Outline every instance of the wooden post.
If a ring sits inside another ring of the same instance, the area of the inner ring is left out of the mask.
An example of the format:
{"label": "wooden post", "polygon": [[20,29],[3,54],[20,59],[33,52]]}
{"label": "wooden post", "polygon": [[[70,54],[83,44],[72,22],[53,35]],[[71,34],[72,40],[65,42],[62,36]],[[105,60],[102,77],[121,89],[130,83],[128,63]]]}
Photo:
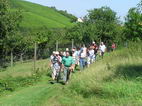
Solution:
{"label": "wooden post", "polygon": [[72,38],[72,50],[74,47],[74,40]]}
{"label": "wooden post", "polygon": [[11,49],[11,67],[13,67],[13,51]]}
{"label": "wooden post", "polygon": [[36,70],[36,65],[37,53],[37,44],[35,42],[34,47],[34,73]]}
{"label": "wooden post", "polygon": [[58,51],[58,41],[56,41],[56,51]]}
{"label": "wooden post", "polygon": [[20,62],[23,63],[23,54],[21,52],[20,57]]}
{"label": "wooden post", "polygon": [[100,45],[102,41],[101,40],[100,38]]}

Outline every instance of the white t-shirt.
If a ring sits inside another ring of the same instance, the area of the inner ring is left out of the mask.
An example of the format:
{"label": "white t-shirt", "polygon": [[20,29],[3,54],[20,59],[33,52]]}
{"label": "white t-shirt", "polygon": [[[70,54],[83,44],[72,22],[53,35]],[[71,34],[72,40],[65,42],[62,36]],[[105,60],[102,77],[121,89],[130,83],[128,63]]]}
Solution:
{"label": "white t-shirt", "polygon": [[87,48],[85,46],[83,49],[83,53],[86,53],[87,52]]}
{"label": "white t-shirt", "polygon": [[84,58],[87,56],[87,49],[88,48],[84,47],[82,49],[81,57]]}
{"label": "white t-shirt", "polygon": [[106,48],[106,46],[104,45],[100,45],[100,50],[103,52],[105,52]]}
{"label": "white t-shirt", "polygon": [[89,56],[93,56],[94,54],[94,50],[89,50]]}

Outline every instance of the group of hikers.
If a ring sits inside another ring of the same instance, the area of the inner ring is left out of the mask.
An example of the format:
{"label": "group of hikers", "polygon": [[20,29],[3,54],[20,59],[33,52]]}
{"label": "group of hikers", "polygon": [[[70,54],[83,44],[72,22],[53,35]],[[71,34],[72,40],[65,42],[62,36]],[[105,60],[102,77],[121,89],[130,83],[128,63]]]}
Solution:
{"label": "group of hikers", "polygon": [[[53,80],[57,80],[58,83],[59,79],[61,79],[61,72],[63,72],[63,78],[64,84],[67,84],[71,74],[71,72],[74,72],[76,68],[76,67],[80,66],[79,71],[82,71],[85,67],[89,67],[90,65],[91,64],[95,62],[97,58],[98,55],[102,57],[102,59],[106,50],[106,47],[104,43],[102,41],[99,46],[94,42],[92,42],[92,44],[88,46],[88,48],[83,45],[81,46],[83,47],[72,48],[72,50],[69,50],[67,47],[66,50],[64,52],[60,51],[61,52],[55,51],[53,51],[53,53],[50,57],[50,64],[51,62],[50,66],[52,70],[52,78]],[[111,49],[112,48],[113,51],[116,47],[116,46],[113,42]]]}

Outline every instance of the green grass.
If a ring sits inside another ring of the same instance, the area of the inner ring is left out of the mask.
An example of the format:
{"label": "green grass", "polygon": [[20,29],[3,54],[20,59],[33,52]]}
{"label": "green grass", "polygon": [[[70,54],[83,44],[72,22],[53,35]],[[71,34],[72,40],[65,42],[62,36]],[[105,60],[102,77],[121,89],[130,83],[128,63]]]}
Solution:
{"label": "green grass", "polygon": [[[142,104],[142,50],[141,43],[138,45],[133,43],[133,47],[121,49],[107,55],[103,60],[99,60],[99,61],[91,65],[91,67],[86,69],[82,72],[76,72],[76,73],[72,75],[71,80],[68,85],[65,86],[60,84],[50,84],[47,76],[44,76],[41,81],[37,84],[33,86],[28,87],[19,89],[0,98],[0,105],[7,106],[9,105],[14,106],[49,106],[70,106],[74,105],[81,106],[141,106]],[[28,63],[23,65],[23,66],[28,64]],[[44,63],[44,61],[41,62]]]}
{"label": "green grass", "polygon": [[[9,67],[5,70],[7,71],[0,72],[0,77],[8,77],[6,76],[18,77],[23,76],[21,77],[31,76],[33,73],[34,66],[34,62],[32,61],[28,62],[26,62],[22,64],[20,62],[16,63],[15,64],[13,67]],[[49,61],[47,60],[40,60],[36,62],[36,69],[40,71],[43,71],[48,70],[49,66],[48,65]]]}
{"label": "green grass", "polygon": [[30,29],[28,28],[32,29],[36,29],[44,27],[51,28],[59,28],[68,27],[73,25],[70,21],[70,19],[64,16],[52,9],[46,6],[44,6],[37,4],[21,0],[10,0],[11,5],[13,8],[20,9],[24,12],[22,12],[23,19],[22,23],[19,25],[23,28]]}

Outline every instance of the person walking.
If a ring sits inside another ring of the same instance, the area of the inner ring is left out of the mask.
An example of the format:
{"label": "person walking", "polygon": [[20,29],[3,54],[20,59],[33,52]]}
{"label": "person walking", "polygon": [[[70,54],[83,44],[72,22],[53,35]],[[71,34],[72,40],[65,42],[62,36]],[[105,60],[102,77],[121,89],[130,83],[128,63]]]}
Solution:
{"label": "person walking", "polygon": [[68,79],[69,81],[71,71],[74,69],[75,65],[75,63],[72,57],[71,57],[69,52],[67,51],[66,50],[66,55],[67,56],[63,57],[62,62],[62,67],[64,71],[64,77],[63,78],[64,84],[68,84]]}
{"label": "person walking", "polygon": [[113,42],[111,47],[112,51],[114,51],[116,48],[116,44],[114,43]]}
{"label": "person walking", "polygon": [[83,45],[80,51],[79,55],[80,59],[79,60],[80,64],[80,68],[83,69],[84,69],[86,64],[85,65],[86,61],[87,53],[87,47],[86,49],[85,45]]}
{"label": "person walking", "polygon": [[90,65],[91,64],[94,62],[94,55],[95,57],[94,52],[94,50],[91,46],[88,48],[87,55],[88,53],[87,58],[87,62],[88,68]]}
{"label": "person walking", "polygon": [[104,54],[106,50],[106,47],[102,41],[99,48],[100,50],[101,56],[103,59]]}
{"label": "person walking", "polygon": [[51,66],[52,70],[52,79],[54,80],[58,78],[59,73],[61,69],[61,63],[62,59],[59,55],[59,54],[58,50],[57,52],[53,52],[53,55],[51,57],[51,64],[52,68]]}
{"label": "person walking", "polygon": [[98,60],[97,59],[97,57],[98,49],[99,49],[97,44],[94,42],[93,41],[92,45],[91,45],[94,50],[94,61]]}

